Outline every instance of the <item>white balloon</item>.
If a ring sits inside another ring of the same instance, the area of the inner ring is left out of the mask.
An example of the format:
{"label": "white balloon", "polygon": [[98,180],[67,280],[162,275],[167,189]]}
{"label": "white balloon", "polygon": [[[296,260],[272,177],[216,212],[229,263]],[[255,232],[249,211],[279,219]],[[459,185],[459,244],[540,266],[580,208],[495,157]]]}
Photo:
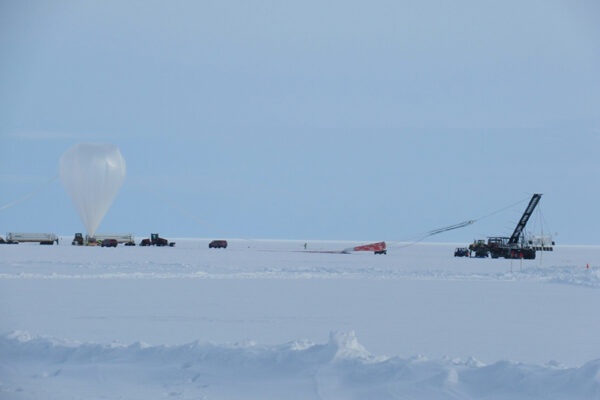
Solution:
{"label": "white balloon", "polygon": [[62,183],[72,200],[89,236],[93,238],[98,227],[115,198],[125,179],[126,169],[125,161],[117,147],[111,144],[103,143],[80,143],[66,150],[59,160],[59,172]]}

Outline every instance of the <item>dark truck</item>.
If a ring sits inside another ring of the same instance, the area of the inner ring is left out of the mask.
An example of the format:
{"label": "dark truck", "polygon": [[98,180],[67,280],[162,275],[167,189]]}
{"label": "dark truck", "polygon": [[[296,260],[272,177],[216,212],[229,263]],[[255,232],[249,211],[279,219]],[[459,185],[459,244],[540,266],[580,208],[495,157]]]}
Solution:
{"label": "dark truck", "polygon": [[118,244],[118,242],[116,239],[112,238],[107,238],[109,239],[103,239],[101,242],[101,247],[114,247],[116,248]]}
{"label": "dark truck", "polygon": [[455,257],[470,257],[470,250],[467,248],[456,248],[454,254]]}
{"label": "dark truck", "polygon": [[173,247],[175,246],[175,242],[170,242],[166,239],[160,237],[158,233],[152,233],[150,238],[147,238],[142,240],[139,245],[142,246],[156,246],[160,247],[167,246]]}
{"label": "dark truck", "polygon": [[214,240],[209,243],[209,248],[227,248],[228,244],[226,240]]}

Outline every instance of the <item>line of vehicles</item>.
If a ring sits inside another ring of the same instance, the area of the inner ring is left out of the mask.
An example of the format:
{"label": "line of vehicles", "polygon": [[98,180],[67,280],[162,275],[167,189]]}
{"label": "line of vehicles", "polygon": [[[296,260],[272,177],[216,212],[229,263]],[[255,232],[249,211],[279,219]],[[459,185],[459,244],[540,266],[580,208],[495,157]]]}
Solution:
{"label": "line of vehicles", "polygon": [[[127,246],[136,246],[135,238],[133,234],[97,234],[93,237],[85,236],[81,233],[75,233],[74,237],[71,244],[75,246],[87,246],[116,247],[120,244]],[[6,239],[0,237],[0,244],[38,243],[44,245],[51,245],[59,243],[59,238],[56,234],[50,233],[7,233]],[[142,239],[139,243],[139,246],[175,247],[175,243],[161,237],[157,233],[152,233],[149,238]],[[226,240],[214,240],[209,243],[209,248],[227,248],[228,244]]]}
{"label": "line of vehicles", "polygon": [[[120,244],[127,246],[135,246],[136,244],[133,234],[97,234],[93,237],[86,236],[84,237],[82,233],[76,233],[72,242],[72,245],[81,246],[91,246],[112,247],[116,247]],[[146,238],[140,241],[139,246],[156,246],[161,247],[165,246],[174,247],[176,242],[171,242],[164,238],[160,237],[158,233],[151,233],[150,238]]]}
{"label": "line of vehicles", "polygon": [[[542,195],[536,193],[532,197],[510,237],[494,236],[483,239],[476,240],[467,247],[455,248],[454,257],[461,257],[523,259],[536,259],[536,251],[553,251],[554,242],[551,236],[526,236],[524,230],[529,220],[541,199]],[[127,246],[136,246],[134,234],[97,234],[93,237],[85,236],[81,233],[76,233],[72,241],[72,245],[87,246],[116,247],[120,244]],[[6,240],[0,237],[0,244],[14,244],[30,242],[35,242],[46,245],[58,244],[59,238],[55,233],[7,233]],[[376,254],[387,254],[386,242],[378,242],[346,249],[338,253],[346,253],[356,251],[372,251]],[[156,233],[152,233],[149,237],[140,241],[139,246],[175,247],[175,243],[161,237]],[[214,240],[209,243],[208,248],[227,248],[228,244],[226,240]]]}

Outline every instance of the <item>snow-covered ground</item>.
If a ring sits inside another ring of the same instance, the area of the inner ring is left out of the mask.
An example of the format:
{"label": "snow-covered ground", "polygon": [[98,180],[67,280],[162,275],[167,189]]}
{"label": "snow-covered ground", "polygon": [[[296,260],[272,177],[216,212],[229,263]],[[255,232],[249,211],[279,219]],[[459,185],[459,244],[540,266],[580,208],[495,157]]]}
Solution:
{"label": "snow-covered ground", "polygon": [[[60,246],[0,245],[0,388],[1,399],[178,398],[184,399],[275,398],[329,399],[334,398],[507,398],[600,398],[600,265],[600,247],[561,246],[534,261],[453,258],[453,244],[421,244],[390,249],[388,255],[303,253],[303,241],[233,240],[227,250],[209,250],[205,239],[177,239],[176,248],[95,248],[70,246],[68,237]],[[341,250],[355,243],[308,241],[308,250]]]}

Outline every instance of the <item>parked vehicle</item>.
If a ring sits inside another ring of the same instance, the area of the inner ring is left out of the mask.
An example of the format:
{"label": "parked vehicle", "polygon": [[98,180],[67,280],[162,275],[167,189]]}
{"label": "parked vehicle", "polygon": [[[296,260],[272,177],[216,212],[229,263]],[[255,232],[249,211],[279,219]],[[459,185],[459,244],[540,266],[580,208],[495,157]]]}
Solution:
{"label": "parked vehicle", "polygon": [[348,248],[343,250],[342,253],[349,253],[357,251],[373,251],[375,255],[387,254],[387,250],[386,243],[384,242],[376,242],[378,243],[374,243]]}
{"label": "parked vehicle", "polygon": [[122,243],[127,246],[135,246],[135,242],[134,235],[132,234],[96,234],[95,239],[99,241],[103,241],[107,239],[115,239],[118,243]]}
{"label": "parked vehicle", "polygon": [[101,241],[101,247],[114,247],[116,248],[118,244],[118,241],[115,239],[108,238]]}
{"label": "parked vehicle", "polygon": [[9,243],[35,242],[37,242],[43,245],[52,245],[56,242],[57,245],[59,241],[58,235],[51,233],[8,233],[5,240]]}
{"label": "parked vehicle", "polygon": [[162,238],[160,238],[158,233],[152,233],[150,238],[143,239],[140,243],[139,245],[142,246],[160,246],[158,247],[167,246],[173,247],[175,246],[175,242],[170,242],[166,239]]}
{"label": "parked vehicle", "polygon": [[226,240],[214,240],[209,243],[209,248],[227,248],[228,244]]}
{"label": "parked vehicle", "polygon": [[117,243],[124,243],[125,246],[135,246],[134,235],[132,234],[97,234],[92,238],[86,236],[85,239],[82,233],[75,233],[72,243],[72,245],[77,245],[81,246],[85,244],[88,245],[93,245],[97,242],[100,243],[108,239],[113,239],[117,241]]}
{"label": "parked vehicle", "polygon": [[470,257],[470,250],[467,248],[456,248],[454,254],[455,257]]}
{"label": "parked vehicle", "polygon": [[75,235],[72,241],[72,245],[84,246],[84,241],[83,234],[81,233],[75,233]]}
{"label": "parked vehicle", "polygon": [[490,256],[493,258],[524,259],[536,259],[536,251],[552,251],[552,246],[555,243],[550,239],[543,240],[540,246],[532,240],[528,242],[525,238],[523,232],[525,227],[541,198],[542,194],[534,194],[510,237],[488,237],[487,243],[484,239],[477,240],[469,245],[469,250],[475,253],[476,257],[482,258]]}
{"label": "parked vehicle", "polygon": [[0,244],[18,244],[18,242],[8,241],[7,242],[4,238],[0,237]]}

